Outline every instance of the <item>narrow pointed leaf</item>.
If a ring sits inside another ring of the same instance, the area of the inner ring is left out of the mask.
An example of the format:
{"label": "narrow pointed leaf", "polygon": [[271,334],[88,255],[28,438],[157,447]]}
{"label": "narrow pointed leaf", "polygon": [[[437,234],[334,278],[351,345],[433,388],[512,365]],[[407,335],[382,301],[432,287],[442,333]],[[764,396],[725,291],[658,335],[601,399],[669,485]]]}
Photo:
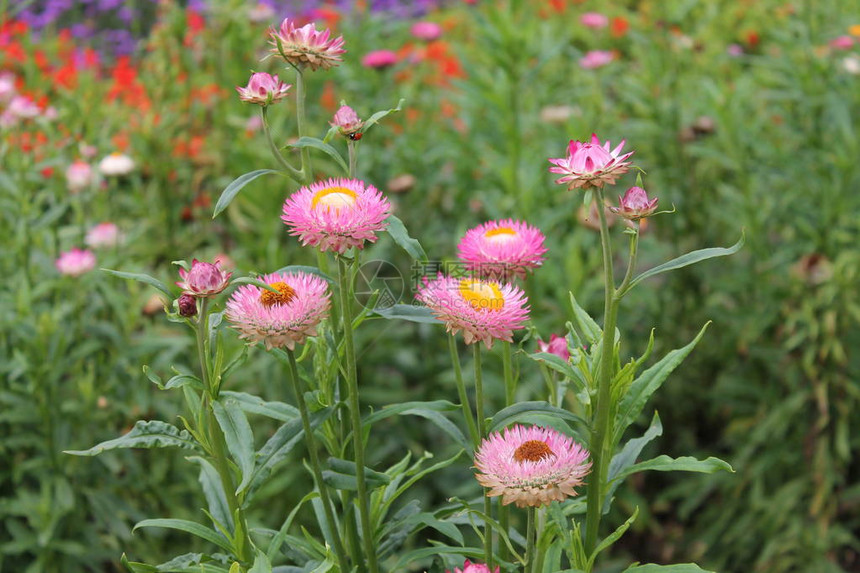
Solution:
{"label": "narrow pointed leaf", "polygon": [[111,275],[129,280],[133,280],[147,284],[154,287],[163,293],[168,297],[168,300],[172,300],[174,296],[169,289],[164,283],[153,277],[142,273],[132,273],[103,268],[100,270]]}
{"label": "narrow pointed leaf", "polygon": [[204,458],[197,456],[191,456],[186,459],[192,462],[200,465],[201,470],[198,478],[204,493],[207,503],[209,513],[230,531],[234,531],[234,526],[228,503],[225,495],[220,477],[214,467]]}
{"label": "narrow pointed leaf", "polygon": [[633,465],[622,471],[618,475],[616,479],[620,480],[632,474],[647,470],[656,471],[683,471],[705,473],[713,473],[717,471],[725,471],[734,472],[733,468],[726,462],[714,457],[709,457],[705,460],[701,460],[688,456],[676,458],[672,458],[666,455],[662,455],[650,460]]}
{"label": "narrow pointed leaf", "polygon": [[714,573],[714,572],[700,568],[697,564],[686,564],[662,565],[653,564],[635,565],[628,568],[622,573]]}
{"label": "narrow pointed leaf", "polygon": [[362,129],[362,133],[366,132],[375,124],[389,114],[401,111],[403,105],[406,99],[401,98],[396,107],[386,110],[381,110],[376,112],[370,116],[367,121],[365,121]]}
{"label": "narrow pointed leaf", "polygon": [[252,181],[263,175],[271,173],[281,173],[280,171],[269,169],[259,169],[242,175],[237,178],[226,187],[217,201],[213,215],[213,219],[219,215],[223,210],[227,208],[241,190]]}
{"label": "narrow pointed leaf", "polygon": [[146,527],[155,527],[179,530],[189,533],[217,545],[228,552],[234,551],[231,545],[224,537],[212,530],[198,523],[180,519],[148,519],[142,521],[135,525],[133,531]]}
{"label": "narrow pointed leaf", "polygon": [[254,453],[253,435],[250,425],[241,408],[235,400],[226,400],[213,402],[212,406],[217,420],[224,434],[228,448],[234,460],[241,470],[242,479],[236,490],[237,495],[243,491],[249,483],[254,469]]}
{"label": "narrow pointed leaf", "polygon": [[80,456],[94,456],[113,449],[130,448],[153,448],[176,447],[187,449],[199,449],[198,445],[186,430],[181,431],[173,425],[160,421],[141,421],[137,422],[131,431],[121,437],[103,442],[87,450],[73,450],[63,452],[68,454]]}
{"label": "narrow pointed leaf", "polygon": [[301,149],[302,148],[313,148],[322,151],[335,160],[345,173],[349,173],[349,169],[345,161],[339,152],[335,148],[319,139],[305,136],[286,147],[289,147]]}
{"label": "narrow pointed leaf", "polygon": [[402,221],[394,215],[390,215],[387,220],[388,226],[387,231],[394,241],[410,255],[414,260],[426,263],[428,259],[425,251],[418,240],[411,237]]}

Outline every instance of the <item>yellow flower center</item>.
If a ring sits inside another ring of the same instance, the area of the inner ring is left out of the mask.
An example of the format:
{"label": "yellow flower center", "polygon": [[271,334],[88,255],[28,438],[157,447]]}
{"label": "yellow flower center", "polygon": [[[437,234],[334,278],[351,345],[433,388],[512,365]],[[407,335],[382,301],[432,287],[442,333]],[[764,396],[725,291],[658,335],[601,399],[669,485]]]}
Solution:
{"label": "yellow flower center", "polygon": [[336,212],[345,207],[349,208],[355,205],[357,197],[356,193],[350,189],[343,187],[327,187],[315,193],[312,199],[311,209],[316,210],[319,204],[327,210],[334,208]]}
{"label": "yellow flower center", "polygon": [[551,456],[555,455],[554,453],[545,442],[538,440],[529,440],[520,445],[515,451],[513,456],[516,461],[521,463],[527,461],[536,462]]}
{"label": "yellow flower center", "polygon": [[263,289],[260,295],[260,301],[263,306],[269,308],[277,304],[281,305],[289,303],[296,295],[295,290],[290,286],[283,282],[276,282],[268,285],[279,292],[276,293],[269,290]]}
{"label": "yellow flower center", "polygon": [[460,295],[476,310],[487,310],[496,311],[501,310],[504,306],[504,297],[500,289],[496,284],[475,280],[462,280],[459,287]]}
{"label": "yellow flower center", "polygon": [[485,236],[491,243],[505,243],[513,239],[517,236],[517,232],[513,229],[509,227],[499,227],[486,231]]}

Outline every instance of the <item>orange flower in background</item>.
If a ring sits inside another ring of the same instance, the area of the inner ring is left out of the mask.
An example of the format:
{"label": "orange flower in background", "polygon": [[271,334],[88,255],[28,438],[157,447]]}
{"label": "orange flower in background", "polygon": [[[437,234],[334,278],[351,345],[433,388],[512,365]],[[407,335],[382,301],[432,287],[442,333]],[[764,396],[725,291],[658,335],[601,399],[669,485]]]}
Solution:
{"label": "orange flower in background", "polygon": [[326,81],[323,87],[323,91],[320,97],[320,104],[323,109],[329,112],[334,112],[338,106],[335,91],[335,87],[333,81]]}
{"label": "orange flower in background", "polygon": [[753,30],[748,31],[744,34],[745,42],[749,47],[754,48],[758,46],[760,42],[760,36],[757,31]]}
{"label": "orange flower in background", "polygon": [[626,18],[622,17],[615,17],[611,19],[610,27],[611,33],[613,37],[619,38],[625,36],[629,30],[630,26],[629,22]]}
{"label": "orange flower in background", "polygon": [[856,24],[849,27],[849,32],[851,35],[860,37],[860,24]]}

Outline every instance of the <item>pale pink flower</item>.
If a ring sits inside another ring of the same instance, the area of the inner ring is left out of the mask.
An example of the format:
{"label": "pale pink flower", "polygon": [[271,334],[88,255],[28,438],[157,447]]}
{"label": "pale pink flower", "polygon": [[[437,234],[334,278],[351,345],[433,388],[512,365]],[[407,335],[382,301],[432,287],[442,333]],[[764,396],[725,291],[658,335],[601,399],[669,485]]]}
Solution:
{"label": "pale pink flower", "polygon": [[86,235],[85,242],[89,247],[96,249],[104,247],[116,247],[121,241],[122,237],[117,226],[113,223],[109,222],[103,222],[91,228]]}
{"label": "pale pink flower", "polygon": [[213,296],[221,292],[228,286],[232,273],[220,270],[220,262],[211,263],[199,261],[195,258],[192,262],[191,269],[187,271],[181,267],[178,272],[182,281],[175,283],[187,294],[202,298]]}
{"label": "pale pink flower", "polygon": [[234,261],[230,256],[225,253],[220,253],[215,255],[213,259],[213,263],[219,264],[221,268],[227,270],[231,270],[235,269],[236,265]]}
{"label": "pale pink flower", "polygon": [[273,76],[267,73],[261,72],[252,74],[246,87],[235,87],[242,101],[266,106],[287,97],[291,85],[286,84],[280,81],[277,75]]}
{"label": "pale pink flower", "polygon": [[384,230],[387,226],[386,220],[391,213],[390,202],[373,186],[356,179],[331,178],[300,188],[284,202],[282,220],[291,230],[289,235],[298,236],[303,245],[318,246],[322,252],[329,250],[342,254],[351,247],[363,248],[365,241],[375,242],[377,238],[375,233]]}
{"label": "pale pink flower", "polygon": [[595,134],[592,134],[591,142],[586,143],[570,140],[567,157],[548,159],[555,166],[549,168],[549,172],[564,175],[555,182],[561,184],[567,184],[569,190],[578,188],[603,187],[606,183],[614,184],[618,176],[628,171],[630,163],[626,161],[634,152],[619,155],[625,143],[623,139],[616,148],[610,150],[611,145],[608,140],[602,144]]}
{"label": "pale pink flower", "polygon": [[15,77],[12,73],[4,72],[0,74],[0,102],[8,102],[16,95],[17,91],[15,83]]}
{"label": "pale pink flower", "polygon": [[589,28],[596,29],[605,28],[609,23],[608,17],[603,14],[595,12],[586,12],[580,18],[580,22],[585,26]]}
{"label": "pale pink flower", "polygon": [[11,100],[5,112],[15,119],[33,119],[43,114],[39,107],[30,97],[22,95],[14,95]]}
{"label": "pale pink flower", "polygon": [[371,51],[362,58],[361,63],[364,67],[380,69],[392,66],[397,63],[398,57],[396,53],[388,50]]}
{"label": "pale pink flower", "polygon": [[426,21],[421,21],[412,25],[410,29],[411,35],[417,39],[425,41],[432,41],[438,39],[442,34],[442,29],[440,25],[434,22]]}
{"label": "pale pink flower", "polygon": [[259,131],[263,128],[263,121],[260,115],[253,115],[248,118],[245,123],[245,129],[249,134],[254,132]]}
{"label": "pale pink flower", "polygon": [[740,44],[734,43],[728,46],[726,51],[729,56],[734,57],[739,57],[744,55],[744,49]]}
{"label": "pale pink flower", "polygon": [[832,39],[829,43],[830,47],[835,49],[842,50],[846,50],[850,49],[854,46],[855,40],[850,36],[846,35],[842,35]]}
{"label": "pale pink flower", "polygon": [[494,281],[462,279],[440,275],[436,279],[424,281],[419,287],[416,298],[427,306],[437,318],[445,322],[447,331],[455,335],[462,330],[466,345],[481,342],[489,349],[496,340],[512,341],[513,331],[522,329],[528,317],[527,300],[522,290],[513,285],[507,284],[502,285]]}
{"label": "pale pink flower", "polygon": [[314,70],[321,68],[325,70],[339,65],[342,60],[341,54],[346,53],[343,48],[344,42],[342,35],[332,40],[330,30],[317,31],[314,23],[310,23],[297,29],[294,22],[287,18],[281,24],[279,28],[270,30],[271,42],[274,46],[271,51],[282,56],[289,63],[300,69],[307,66]]}
{"label": "pale pink flower", "polygon": [[538,338],[538,345],[540,352],[553,354],[561,358],[566,361],[569,360],[571,355],[569,349],[567,339],[563,336],[559,336],[555,334],[551,334],[550,340],[548,343]]}
{"label": "pale pink flower", "polygon": [[348,137],[353,136],[361,130],[363,126],[363,122],[358,116],[356,112],[348,105],[342,105],[335,114],[330,124],[331,126],[338,127],[341,134]]}
{"label": "pale pink flower", "polygon": [[514,277],[524,278],[527,272],[540,266],[543,262],[547,250],[544,245],[545,238],[539,229],[521,221],[506,219],[499,221],[490,221],[469,230],[461,240],[458,246],[458,257],[466,263],[466,268],[480,276],[506,282]]}
{"label": "pale pink flower", "polygon": [[55,266],[61,274],[69,276],[76,277],[92,270],[95,266],[96,262],[96,257],[92,251],[74,248],[69,251],[61,253],[55,262]]}
{"label": "pale pink flower", "polygon": [[275,16],[275,10],[270,5],[260,2],[248,9],[248,18],[250,22],[257,23],[269,21]]}
{"label": "pale pink flower", "polygon": [[114,152],[103,158],[99,163],[99,171],[106,176],[122,176],[131,173],[135,168],[135,163],[132,158],[124,154],[118,152]]}
{"label": "pale pink flower", "polygon": [[619,207],[610,207],[611,211],[626,219],[635,220],[652,215],[657,208],[658,198],[649,199],[646,192],[643,188],[634,186],[628,189],[623,197],[619,197]]}
{"label": "pale pink flower", "polygon": [[87,162],[77,160],[71,163],[65,173],[68,188],[71,193],[78,193],[89,187],[93,181],[93,169]]}
{"label": "pale pink flower", "polygon": [[476,479],[483,486],[489,488],[488,496],[502,496],[502,505],[514,503],[519,507],[547,505],[553,501],[564,501],[567,497],[577,495],[574,488],[582,484],[592,465],[587,460],[589,453],[571,438],[551,428],[516,425],[499,433],[493,433],[480,444],[475,459],[475,468],[479,470]]}
{"label": "pale pink flower", "polygon": [[602,67],[612,62],[615,57],[613,51],[599,50],[590,50],[579,61],[580,67],[584,69],[594,69]]}
{"label": "pale pink flower", "polygon": [[[453,572],[454,573],[499,573],[500,569],[498,565],[492,572],[486,564],[478,563],[471,563],[468,559],[464,561],[463,569],[455,568]],[[446,571],[446,573],[452,573],[451,571]]]}
{"label": "pale pink flower", "polygon": [[277,293],[252,285],[241,286],[232,295],[226,305],[226,318],[239,333],[239,337],[253,343],[263,342],[268,349],[285,347],[292,350],[297,343],[301,343],[309,336],[316,336],[318,323],[325,317],[330,305],[330,298],[325,280],[312,274],[298,272],[281,274],[274,273],[263,276],[260,280],[275,289]]}

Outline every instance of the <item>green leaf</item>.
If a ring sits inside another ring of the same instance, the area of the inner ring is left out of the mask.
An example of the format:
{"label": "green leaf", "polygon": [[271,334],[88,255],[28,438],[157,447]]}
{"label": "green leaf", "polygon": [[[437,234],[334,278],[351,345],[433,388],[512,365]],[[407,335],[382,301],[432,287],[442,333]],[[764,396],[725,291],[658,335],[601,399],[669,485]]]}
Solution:
{"label": "green leaf", "polygon": [[552,353],[539,352],[527,355],[532,359],[539,363],[544,364],[549,368],[562,374],[567,380],[571,382],[575,388],[577,393],[581,393],[588,397],[588,390],[584,379],[581,374],[574,370],[570,362]]}
{"label": "green leaf", "polygon": [[626,429],[639,415],[650,396],[657,390],[676,367],[687,357],[703,336],[710,323],[709,321],[702,328],[694,340],[682,348],[671,351],[659,361],[640,375],[631,385],[626,394],[622,397],[618,407],[618,411],[613,439],[613,443],[619,443],[621,437]]}
{"label": "green leaf", "polygon": [[633,439],[627,442],[622,450],[612,458],[608,471],[608,480],[610,484],[605,495],[603,510],[604,514],[608,512],[612,501],[612,497],[622,480],[614,480],[620,473],[633,465],[644,447],[656,437],[662,435],[663,429],[658,413],[655,411],[651,424],[642,437]]}
{"label": "green leaf", "polygon": [[159,290],[167,296],[168,300],[172,300],[174,296],[165,284],[153,277],[142,273],[133,273],[101,268],[100,270],[111,275],[130,280],[133,280],[147,284],[154,287]]}
{"label": "green leaf", "polygon": [[715,573],[711,571],[702,569],[697,564],[686,564],[662,565],[653,564],[635,565],[625,569],[623,573]]}
{"label": "green leaf", "polygon": [[247,573],[272,573],[272,566],[266,554],[258,550],[256,557],[252,566]]}
{"label": "green leaf", "polygon": [[366,133],[369,129],[371,127],[389,114],[401,111],[403,105],[406,99],[401,98],[396,107],[391,109],[378,111],[373,114],[364,123],[362,129],[362,133]]}
{"label": "green leaf", "polygon": [[685,456],[677,458],[672,458],[666,455],[662,455],[650,460],[633,465],[622,471],[616,477],[617,480],[621,480],[628,476],[639,472],[648,470],[655,471],[683,471],[705,473],[713,473],[717,471],[728,471],[733,473],[734,471],[730,464],[720,459],[713,457],[709,457],[703,461],[689,456]]}
{"label": "green leaf", "polygon": [[281,173],[280,171],[269,169],[259,169],[242,175],[237,178],[226,187],[217,201],[213,215],[213,219],[219,215],[225,209],[226,209],[240,191],[250,182],[263,175],[271,173]]}
{"label": "green leaf", "polygon": [[155,573],[158,571],[157,567],[148,564],[136,562],[130,562],[127,557],[127,556],[124,552],[121,557],[121,564],[127,569],[133,573]]}
{"label": "green leaf", "polygon": [[366,417],[363,423],[368,424],[396,415],[415,415],[428,419],[454,439],[457,443],[467,451],[471,449],[471,444],[455,424],[443,416],[440,412],[460,409],[457,405],[445,400],[440,400],[429,402],[410,402],[389,406]]}
{"label": "green leaf", "polygon": [[442,555],[456,555],[468,558],[477,559],[483,558],[484,553],[482,548],[472,547],[459,547],[437,546],[435,547],[427,547],[411,551],[401,555],[391,571],[406,571],[405,566],[417,560]]}
{"label": "green leaf", "polygon": [[250,482],[255,464],[254,459],[255,455],[252,430],[242,409],[236,401],[227,399],[213,402],[212,407],[217,420],[224,434],[229,451],[241,470],[242,479],[236,490],[236,496],[244,491]]}
{"label": "green leaf", "polygon": [[731,255],[739,251],[745,242],[745,237],[743,234],[740,239],[732,246],[728,248],[721,248],[719,247],[697,250],[678,257],[642,273],[633,279],[627,288],[624,292],[628,291],[641,281],[659,274],[691,265],[704,260]]}
{"label": "green leaf", "polygon": [[299,413],[298,409],[291,405],[286,403],[274,401],[266,401],[256,396],[244,392],[222,391],[221,396],[226,397],[236,401],[241,408],[246,412],[263,415],[286,423],[299,417]]}
{"label": "green leaf", "polygon": [[87,450],[81,450],[65,451],[66,454],[81,456],[94,456],[110,450],[124,448],[153,448],[176,447],[195,450],[200,448],[187,431],[181,431],[173,425],[160,421],[141,421],[137,422],[131,431],[119,438],[103,442]]}
{"label": "green leaf", "polygon": [[602,330],[590,315],[579,305],[574,296],[573,293],[569,293],[570,302],[574,315],[574,325],[578,331],[586,337],[586,342],[592,343],[601,338]]}
{"label": "green leaf", "polygon": [[204,458],[197,456],[191,456],[186,458],[193,463],[199,464],[201,469],[198,479],[200,483],[207,502],[209,513],[231,532],[234,530],[234,526],[231,514],[220,477],[214,467]]}
{"label": "green leaf", "polygon": [[459,529],[452,523],[448,521],[442,521],[430,513],[424,512],[410,516],[403,524],[422,524],[433,529],[446,536],[456,541],[461,545],[464,544],[463,536]]}
{"label": "green leaf", "polygon": [[639,512],[638,505],[630,518],[629,518],[611,534],[602,540],[594,550],[588,560],[586,569],[590,571],[595,560],[598,555],[617,541],[626,531],[630,527],[637,517]]}
{"label": "green leaf", "polygon": [[278,273],[287,273],[302,272],[312,274],[322,278],[332,285],[336,284],[336,280],[323,272],[317,267],[302,265],[290,265],[281,268],[276,271]]}
{"label": "green leaf", "polygon": [[335,148],[319,139],[306,136],[304,136],[297,141],[285,147],[297,148],[299,149],[309,147],[322,151],[335,160],[345,173],[349,173],[349,169],[345,161],[338,151]]}
{"label": "green leaf", "polygon": [[[586,428],[588,427],[587,422],[580,417],[560,408],[553,406],[547,402],[543,401],[529,401],[515,404],[500,411],[491,419],[488,431],[491,432],[498,431],[517,421],[527,421],[536,417],[542,417],[559,418]],[[571,433],[569,429],[567,433]]]}
{"label": "green leaf", "polygon": [[426,253],[417,239],[410,237],[406,228],[402,221],[394,215],[389,215],[387,220],[388,224],[387,231],[397,245],[404,249],[414,260],[427,263],[428,259]]}
{"label": "green leaf", "polygon": [[179,530],[189,533],[212,543],[231,553],[233,549],[229,541],[214,531],[198,523],[179,519],[148,519],[140,522],[133,528],[133,532],[140,528],[147,527],[155,527]]}
{"label": "green leaf", "polygon": [[[357,491],[356,464],[350,461],[336,458],[329,458],[328,463],[330,468],[322,472],[324,482],[336,489],[342,490]],[[388,475],[373,470],[369,468],[365,467],[365,480],[367,484],[371,489],[389,484],[392,480]]]}
{"label": "green leaf", "polygon": [[442,324],[442,321],[437,318],[428,307],[403,304],[395,304],[390,307],[373,309],[374,313],[386,319],[392,320],[397,319],[420,323],[435,324]]}

